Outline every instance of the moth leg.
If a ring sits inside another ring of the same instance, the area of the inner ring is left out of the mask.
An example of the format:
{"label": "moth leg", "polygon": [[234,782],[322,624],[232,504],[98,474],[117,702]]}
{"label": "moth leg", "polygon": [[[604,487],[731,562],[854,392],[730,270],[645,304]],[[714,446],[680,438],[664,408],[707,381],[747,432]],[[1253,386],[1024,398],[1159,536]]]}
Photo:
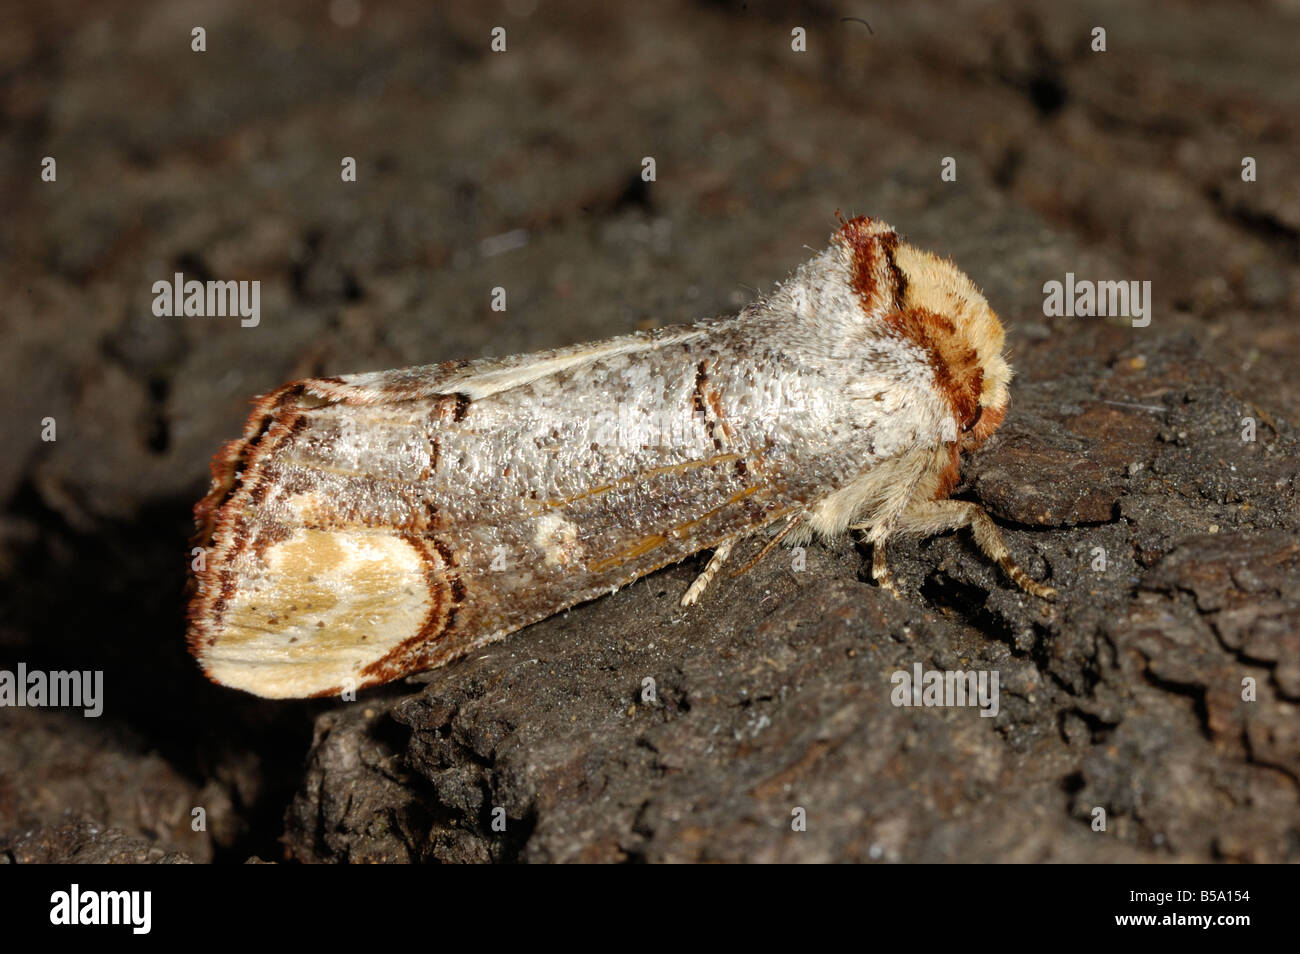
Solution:
{"label": "moth leg", "polygon": [[918,486],[926,474],[922,468],[912,468],[910,476],[888,489],[879,505],[870,510],[869,519],[855,524],[850,524],[847,529],[867,532],[867,539],[873,546],[872,565],[872,578],[879,586],[901,601],[902,595],[887,564],[886,549],[886,539],[898,531],[902,523],[903,515],[909,510]]}
{"label": "moth leg", "polygon": [[872,545],[872,579],[880,588],[889,592],[897,599],[903,599],[892,572],[888,568],[885,542],[889,532],[885,525],[878,523],[865,522],[851,525],[846,529],[853,531],[868,531],[868,540]]}
{"label": "moth leg", "polygon": [[716,548],[704,570],[695,579],[682,598],[680,605],[684,607],[688,607],[696,603],[707,587],[716,575],[731,553],[734,541],[729,541],[721,544]]}
{"label": "moth leg", "polygon": [[[681,603],[683,607],[692,605],[697,601],[731,553],[735,540],[718,545],[705,569],[696,579],[683,597]],[[803,516],[800,512],[788,516],[786,524],[762,549],[759,554],[743,567],[732,574],[733,577],[741,575],[751,569],[793,529],[801,523]]]}
{"label": "moth leg", "polygon": [[879,587],[889,592],[897,599],[902,599],[902,595],[897,586],[892,573],[887,566],[885,540],[881,538],[873,543],[872,563],[872,577]]}
{"label": "moth leg", "polygon": [[979,505],[968,501],[941,500],[916,504],[904,513],[898,528],[901,532],[926,536],[970,526],[977,545],[984,554],[999,565],[1013,582],[1027,593],[1045,599],[1054,599],[1057,594],[1053,588],[1032,579],[1017,565],[1003,540],[996,524]]}
{"label": "moth leg", "polygon": [[748,562],[745,566],[731,574],[733,578],[744,574],[754,567],[792,530],[799,525],[802,520],[802,514],[791,514],[787,519],[786,526],[773,536],[755,557]]}

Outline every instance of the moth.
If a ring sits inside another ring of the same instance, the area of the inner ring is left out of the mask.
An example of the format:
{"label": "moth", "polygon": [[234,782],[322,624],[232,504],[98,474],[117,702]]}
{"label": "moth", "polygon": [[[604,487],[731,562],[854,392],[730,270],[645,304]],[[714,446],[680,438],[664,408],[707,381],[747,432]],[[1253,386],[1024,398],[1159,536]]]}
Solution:
{"label": "moth", "polygon": [[740,541],[803,543],[863,531],[873,547],[872,577],[897,595],[885,558],[890,539],[970,527],[977,546],[1026,592],[1045,599],[1055,592],[1017,567],[991,518],[975,503],[950,499],[962,453],[980,446],[1005,419],[1012,371],[1004,357],[1004,329],[979,290],[951,263],[905,243],[886,223],[861,216],[839,224],[827,247],[768,295],[732,316],[532,354],[296,381],[257,399],[242,437],[225,445],[212,462],[212,489],[194,508],[204,559],[191,580],[188,645],[211,680],[265,697],[326,696],[382,683],[447,662],[530,624],[707,549],[713,554],[681,602],[695,603]]}

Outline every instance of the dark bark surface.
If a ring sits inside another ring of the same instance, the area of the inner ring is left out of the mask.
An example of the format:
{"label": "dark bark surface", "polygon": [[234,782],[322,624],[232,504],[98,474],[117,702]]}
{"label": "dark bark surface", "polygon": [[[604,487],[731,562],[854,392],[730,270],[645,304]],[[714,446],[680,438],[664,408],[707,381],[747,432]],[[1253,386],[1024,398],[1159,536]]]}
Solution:
{"label": "dark bark surface", "polygon": [[[1300,74],[1292,67],[1300,21],[1286,3],[912,3],[865,11],[850,3],[655,4],[615,14],[605,5],[435,10],[387,3],[342,26],[320,5],[214,5],[201,16],[186,6],[24,5],[0,36],[0,321],[5,454],[0,455],[0,669],[104,670],[104,714],[95,720],[68,709],[0,709],[0,861],[110,861],[681,861],[1300,860],[1300,531],[1296,421],[1300,414]],[[207,684],[184,650],[183,592],[191,505],[206,490],[208,458],[240,429],[251,397],[293,378],[526,351],[733,311],[825,244],[837,211],[883,217],[915,244],[948,255],[980,285],[1007,327],[1016,376],[1006,425],[965,467],[957,495],[988,507],[1025,569],[1061,591],[1051,606],[1019,593],[961,532],[891,548],[902,601],[871,584],[866,546],[809,547],[803,569],[782,549],[683,612],[677,601],[703,561],[689,561],[524,631],[462,662],[346,701],[267,702]],[[260,279],[262,322],[153,316],[151,285],[178,270],[193,278]],[[1081,279],[1151,281],[1151,322],[1044,315],[1042,284],[1070,273]],[[890,675],[921,668],[999,672],[1000,710],[895,707]],[[493,238],[521,228],[527,240],[505,252]],[[340,182],[341,157],[357,158],[358,182]],[[507,28],[507,52],[488,50],[495,25]],[[192,27],[207,29],[207,52],[190,51]],[[57,159],[57,182],[40,181],[42,157]],[[791,52],[793,28],[807,29],[807,53]],[[644,156],[656,158],[657,182],[640,181]],[[956,159],[957,181],[940,181],[942,158]],[[495,286],[507,289],[507,311],[488,307]]]}

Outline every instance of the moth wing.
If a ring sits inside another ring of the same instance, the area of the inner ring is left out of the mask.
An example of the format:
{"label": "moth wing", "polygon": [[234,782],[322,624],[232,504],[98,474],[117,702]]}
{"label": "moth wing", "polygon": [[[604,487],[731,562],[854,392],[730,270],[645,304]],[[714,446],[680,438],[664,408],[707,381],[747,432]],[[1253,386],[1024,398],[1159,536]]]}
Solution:
{"label": "moth wing", "polygon": [[524,355],[451,362],[392,370],[354,374],[302,382],[309,393],[330,402],[368,404],[419,399],[448,394],[463,394],[472,401],[550,376],[598,360],[650,351],[699,338],[708,333],[700,327],[678,327],[641,332],[606,340]]}
{"label": "moth wing", "polygon": [[211,575],[201,578],[189,643],[209,677],[219,683],[276,699],[335,694],[378,682],[367,675],[367,667],[446,618],[453,601],[451,583],[438,556],[415,537],[357,527],[284,527],[268,538],[263,527],[242,529],[247,547],[231,540],[217,541]]}

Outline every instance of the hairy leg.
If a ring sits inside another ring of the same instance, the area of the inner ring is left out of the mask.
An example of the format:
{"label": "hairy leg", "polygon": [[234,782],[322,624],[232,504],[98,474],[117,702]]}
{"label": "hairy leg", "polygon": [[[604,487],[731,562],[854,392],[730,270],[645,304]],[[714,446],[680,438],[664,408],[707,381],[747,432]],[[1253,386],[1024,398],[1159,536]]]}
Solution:
{"label": "hairy leg", "polygon": [[1000,565],[1009,578],[1024,591],[1040,598],[1053,599],[1057,592],[1051,587],[1033,580],[1016,564],[1002,538],[998,527],[983,509],[975,503],[945,499],[914,504],[906,511],[895,527],[895,531],[924,537],[969,526],[977,545],[985,555]]}
{"label": "hairy leg", "polygon": [[910,475],[910,479],[891,488],[872,515],[870,521],[849,525],[848,530],[866,531],[868,540],[872,545],[872,578],[881,587],[898,599],[903,598],[887,565],[886,541],[891,535],[898,533],[909,511],[918,486],[922,484],[929,472],[924,466],[917,466]]}
{"label": "hairy leg", "polygon": [[[691,606],[698,600],[729,556],[736,541],[731,541],[721,545],[716,549],[705,569],[690,586],[680,602],[682,606]],[[792,530],[799,525],[803,518],[803,513],[792,513],[787,516],[785,526],[771,538],[758,554],[743,567],[731,575],[739,576],[751,569],[756,565]]]}
{"label": "hairy leg", "polygon": [[872,564],[872,578],[881,588],[886,590],[898,599],[902,598],[901,594],[887,565],[885,545],[885,540],[881,538],[873,543]]}
{"label": "hairy leg", "polygon": [[698,600],[729,556],[733,547],[733,542],[725,542],[716,548],[704,570],[696,578],[681,599],[681,606],[686,607],[692,606]]}

